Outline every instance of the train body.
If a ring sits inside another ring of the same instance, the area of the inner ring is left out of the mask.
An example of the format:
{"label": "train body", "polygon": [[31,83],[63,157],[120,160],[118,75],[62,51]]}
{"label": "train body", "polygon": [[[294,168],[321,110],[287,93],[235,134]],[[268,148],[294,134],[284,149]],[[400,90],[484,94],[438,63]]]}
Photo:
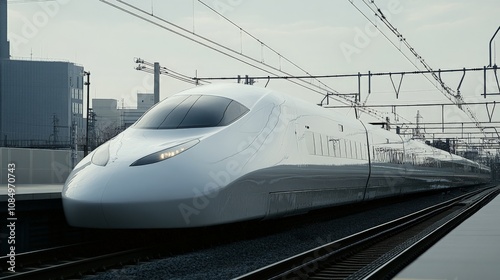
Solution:
{"label": "train body", "polygon": [[105,228],[181,228],[207,226],[254,219],[276,218],[305,212],[315,209],[410,193],[484,183],[490,179],[489,169],[477,163],[429,146],[418,141],[404,139],[393,133],[338,114],[330,109],[325,109],[268,89],[236,84],[217,84],[198,87],[179,93],[162,101],[147,112],[132,126],[91,153],[78,164],[67,179],[62,193],[65,215],[70,225],[82,227]]}

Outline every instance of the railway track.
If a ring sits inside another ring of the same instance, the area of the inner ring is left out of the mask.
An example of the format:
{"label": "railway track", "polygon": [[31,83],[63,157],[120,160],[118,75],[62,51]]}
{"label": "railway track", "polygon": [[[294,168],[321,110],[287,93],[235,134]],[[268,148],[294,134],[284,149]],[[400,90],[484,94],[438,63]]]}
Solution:
{"label": "railway track", "polygon": [[[8,265],[6,257],[0,257],[0,279],[65,279],[75,277],[80,277],[85,274],[92,274],[98,271],[103,271],[112,267],[117,267],[160,256],[176,254],[213,246],[217,244],[224,244],[230,241],[224,233],[233,232],[230,236],[249,235],[245,238],[253,238],[264,234],[259,231],[249,234],[246,227],[241,228],[236,226],[230,227],[225,226],[219,229],[192,231],[161,231],[139,235],[145,231],[133,231],[126,233],[124,231],[108,233],[108,237],[100,241],[64,246],[24,253],[16,254],[16,273],[6,273]],[[374,231],[367,230],[358,235],[345,238],[333,243],[330,247],[323,247],[311,252],[313,257],[325,256],[329,253],[342,252],[342,257],[352,256],[351,262],[357,263],[359,268],[369,263],[368,257],[362,253],[354,257],[354,243],[360,243],[372,235]],[[298,269],[295,276],[304,277],[312,276],[313,269],[320,268],[320,262],[316,259],[309,256],[297,256],[296,263],[306,264]],[[441,218],[447,215],[469,203],[464,202],[467,196],[481,196],[477,193],[473,193],[440,205],[441,208],[447,205],[454,205],[451,210],[441,210]],[[273,278],[274,276],[264,276],[258,270],[256,275],[248,274],[241,279],[258,279]],[[391,222],[376,228],[387,231],[391,226]],[[427,216],[432,216],[430,207],[420,212],[428,212]],[[410,218],[407,216],[397,220],[409,222]],[[138,240],[151,240],[147,242],[134,242],[129,239]],[[169,239],[176,241],[168,244],[163,241]],[[288,272],[292,266],[288,263],[286,267]],[[273,275],[279,275],[284,272],[278,272]],[[291,274],[285,278],[293,278]],[[381,233],[379,238],[384,238]],[[436,212],[438,208],[433,207]]]}
{"label": "railway track", "polygon": [[141,246],[129,248],[109,246],[100,242],[83,243],[40,250],[18,254],[16,256],[16,263],[23,266],[16,266],[16,272],[13,273],[8,271],[6,266],[8,265],[6,257],[0,258],[2,269],[2,274],[0,274],[0,279],[64,279],[70,277],[74,277],[119,265],[136,262],[142,259],[150,257],[156,254],[159,250],[158,246]]}
{"label": "railway track", "polygon": [[422,210],[395,220],[313,249],[238,277],[237,280],[250,279],[389,279],[441,238],[491,200],[500,192],[500,188],[492,188],[480,190]]}
{"label": "railway track", "polygon": [[79,278],[84,275],[91,274],[109,269],[169,255],[179,254],[230,242],[223,233],[227,231],[231,232],[243,230],[236,226],[222,226],[220,227],[183,230],[120,230],[104,231],[100,238],[98,233],[93,235],[95,241],[56,247],[16,254],[16,263],[15,272],[8,271],[9,265],[7,256],[0,257],[0,280],[9,279],[68,279]]}

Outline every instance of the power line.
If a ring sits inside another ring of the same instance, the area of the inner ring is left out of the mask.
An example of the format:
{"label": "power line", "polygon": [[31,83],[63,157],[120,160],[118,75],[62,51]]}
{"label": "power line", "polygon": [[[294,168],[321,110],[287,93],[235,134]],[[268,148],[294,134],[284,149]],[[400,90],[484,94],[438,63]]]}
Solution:
{"label": "power line", "polygon": [[[422,56],[417,53],[415,49],[408,43],[406,38],[391,24],[381,10],[376,4],[374,0],[367,1],[363,0],[363,2],[368,8],[374,12],[375,16],[377,16],[402,43],[406,46],[419,62],[423,65],[425,69],[431,73],[433,77],[441,86],[450,97],[457,98],[452,89],[447,86],[442,80],[441,78],[436,75],[434,70],[425,61]],[[375,6],[375,9],[369,5]]]}
{"label": "power line", "polygon": [[[374,0],[366,1],[368,0],[363,0],[363,2],[375,15],[378,18],[388,27],[390,31],[396,35],[396,36],[410,51],[419,61],[423,65],[425,69],[429,71],[435,80],[441,85],[441,89],[436,86],[444,96],[448,98],[452,102],[456,104],[459,108],[463,110],[462,107],[463,99],[460,94],[455,95],[453,91],[444,83],[441,78],[436,75],[434,70],[426,63],[422,56],[418,54],[414,48],[409,44],[404,36],[391,24],[378,6],[376,5]],[[372,25],[376,27],[393,46],[413,65],[418,69],[418,66],[410,60],[406,54],[389,39],[387,35],[371,20],[356,6],[352,0],[348,0]],[[475,113],[466,106],[465,107],[465,111],[470,119],[477,123],[477,128],[482,130],[481,126],[480,126]],[[430,79],[426,76],[424,76],[428,81],[432,83]],[[371,7],[372,4],[375,8]]]}
{"label": "power line", "polygon": [[[159,73],[190,84],[198,85],[208,84],[211,82],[205,81],[202,79],[195,79],[179,72],[173,70],[166,67],[160,66],[159,69]],[[154,74],[154,63],[149,62],[139,58],[137,58],[133,60],[139,64],[133,69],[138,70],[152,74]]]}
{"label": "power line", "polygon": [[[397,75],[416,74],[427,74],[436,72],[441,73],[457,72],[472,71],[484,71],[495,70],[495,67],[477,67],[473,68],[449,69],[440,69],[437,71],[432,70],[432,71],[427,70],[409,71],[383,72],[356,73],[354,74],[335,74],[315,75],[311,75],[303,76],[299,75],[287,76],[251,76],[251,78],[256,79],[260,79],[264,80],[269,79],[295,79],[312,78],[316,79],[327,78],[333,78],[356,77],[379,76]],[[211,80],[233,80],[238,78],[236,77],[204,77],[202,78],[198,78],[196,79]]]}
{"label": "power line", "polygon": [[7,2],[10,4],[20,4],[31,3],[48,2],[52,2],[56,0],[11,0]]}
{"label": "power line", "polygon": [[[252,34],[250,33],[242,27],[231,20],[214,9],[205,3],[201,0],[197,0],[210,10],[221,17],[228,22],[239,29],[241,32],[246,34],[256,41],[261,44],[261,46],[265,47],[267,48],[278,56],[281,62],[281,58],[282,58],[289,63],[303,72],[307,74],[307,77],[315,79],[309,72],[292,61],[274,49]],[[316,79],[317,83],[318,82],[333,92],[338,93],[338,92],[322,82],[322,81]],[[281,66],[280,69],[281,71]]]}
{"label": "power line", "polygon": [[[122,11],[159,27],[217,52],[269,74],[272,76],[280,76],[278,75],[293,76],[279,68],[273,66],[263,61],[263,55],[260,60],[243,53],[242,49],[239,51],[200,35],[188,30],[158,16],[154,15],[152,11],[148,12],[124,1],[118,0],[114,3],[110,3],[111,1],[102,0],[100,1]],[[380,118],[379,112],[365,107],[359,107],[357,103],[350,100],[344,96],[337,95],[326,92],[324,88],[304,80],[312,78],[308,71],[305,73],[309,75],[295,81],[289,78],[290,82],[312,91],[318,93],[327,98],[331,98],[343,104],[349,104],[355,108],[374,116]],[[264,44],[261,40],[249,33],[245,29],[246,34],[255,38],[252,38],[261,44],[261,49],[265,47],[276,53],[281,61],[282,55],[278,52]],[[235,26],[240,29],[240,34],[244,33],[244,29],[240,26],[231,21],[230,22]],[[387,39],[397,48],[393,42],[382,32]],[[400,51],[411,63],[411,60],[400,50]],[[436,75],[431,68],[429,73]],[[176,75],[177,77],[185,79],[185,77]],[[419,68],[416,64],[412,63],[417,69]],[[424,77],[430,81],[429,77]],[[455,102],[454,100],[450,99],[450,101]]]}
{"label": "power line", "polygon": [[[365,105],[359,106],[362,107],[413,107],[418,107],[439,106],[455,106],[455,104],[445,103],[413,103],[411,104],[383,104]],[[496,104],[496,100],[492,102],[471,102],[463,103],[466,105],[485,105]],[[348,108],[348,106],[347,106],[326,105],[325,108]],[[484,122],[480,122],[478,123],[482,123]]]}
{"label": "power line", "polygon": [[[291,75],[291,74],[244,54],[238,52],[233,49],[216,42],[198,34],[193,33],[182,27],[137,7],[124,1],[115,0],[123,5],[144,15],[142,16],[124,8],[104,0],[99,0],[102,2],[131,15],[150,23],[175,34],[215,51],[262,71],[275,76],[279,75],[256,64],[260,64],[268,68],[286,75]],[[292,81],[291,82],[314,92],[324,95],[324,89],[304,80],[301,80],[302,84]],[[176,29],[176,30],[149,19],[145,16],[155,19]]]}
{"label": "power line", "polygon": [[[457,125],[464,124],[464,125],[469,124],[476,124],[473,122],[449,122],[445,123],[448,125],[452,125],[457,124]],[[443,123],[433,122],[420,122],[421,125],[440,125]],[[495,121],[493,122],[480,122],[483,124],[500,124],[500,122]],[[399,125],[396,123],[391,123],[391,125]],[[475,127],[470,127],[473,128]]]}
{"label": "power line", "polygon": [[[125,6],[126,8],[109,2],[106,0],[99,0],[108,5],[159,27],[210,49],[262,71],[273,76],[280,76],[275,72],[278,72],[287,76],[292,76],[291,74],[258,60],[212,40],[198,34],[192,32],[171,22],[146,11],[124,1],[116,0],[119,3]],[[298,79],[299,81],[290,80],[290,82],[309,90],[322,95],[323,96],[327,96],[343,104],[349,104],[355,107],[356,103],[342,96],[329,94],[325,89],[303,79]],[[363,109],[364,112],[378,118],[383,118],[379,113],[369,109]],[[155,19],[153,20],[146,17],[148,17]],[[266,70],[264,67],[270,68]],[[155,20],[160,22],[153,21]]]}

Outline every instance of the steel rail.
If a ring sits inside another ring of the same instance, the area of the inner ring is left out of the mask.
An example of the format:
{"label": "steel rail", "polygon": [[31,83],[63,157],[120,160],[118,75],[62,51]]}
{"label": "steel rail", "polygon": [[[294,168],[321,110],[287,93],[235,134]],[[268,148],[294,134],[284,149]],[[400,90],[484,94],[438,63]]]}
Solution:
{"label": "steel rail", "polygon": [[474,201],[459,213],[457,216],[443,224],[415,243],[399,253],[367,276],[366,279],[390,279],[408,264],[415,259],[457,226],[484,206],[499,194],[499,189],[496,189],[479,198],[478,200]]}
{"label": "steel rail", "polygon": [[[63,279],[69,277],[80,276],[89,272],[94,272],[98,270],[104,270],[109,267],[121,265],[128,263],[134,263],[138,261],[158,254],[159,250],[158,246],[152,245],[145,247],[140,247],[129,249],[119,249],[90,253],[91,248],[83,249],[81,244],[73,246],[65,246],[20,254],[21,259],[16,259],[16,263],[26,259],[33,260],[37,258],[45,263],[38,263],[35,261],[28,261],[34,267],[26,266],[20,271],[4,273],[0,278],[5,280],[18,279]],[[55,252],[60,254],[58,258],[53,258]],[[74,249],[79,252],[73,252]]]}
{"label": "steel rail", "polygon": [[[89,248],[95,243],[78,243],[80,244],[75,244],[59,246],[55,247],[42,249],[28,252],[20,253],[15,255],[16,267],[22,269],[26,267],[30,267],[38,265],[43,261],[43,262],[60,259],[65,256],[73,255],[78,252],[81,252],[83,248]],[[8,265],[9,256],[2,256],[0,259],[0,271],[4,272],[8,271],[9,263]],[[3,275],[0,275],[0,279],[2,279]]]}
{"label": "steel rail", "polygon": [[[392,236],[409,228],[432,218],[440,214],[445,216],[449,214],[447,211],[457,206],[459,202],[478,194],[485,189],[479,190],[424,209],[411,214],[352,235],[299,254],[278,262],[235,278],[239,280],[245,279],[307,279],[328,261],[334,260],[339,262],[353,256],[358,252],[365,250],[369,247],[384,240],[389,236]],[[359,268],[352,271],[350,266],[346,264],[345,269],[349,275],[359,271]],[[360,259],[355,259],[354,262],[366,262],[366,260]]]}
{"label": "steel rail", "polygon": [[31,270],[13,273],[0,277],[0,279],[63,279],[68,277],[81,276],[86,273],[90,272],[94,272],[98,270],[104,270],[109,267],[120,265],[127,263],[134,263],[141,259],[146,255],[153,254],[159,249],[155,246],[144,248],[137,248],[110,253],[102,255],[80,258],[72,260],[62,260],[58,263],[45,267],[38,267]]}

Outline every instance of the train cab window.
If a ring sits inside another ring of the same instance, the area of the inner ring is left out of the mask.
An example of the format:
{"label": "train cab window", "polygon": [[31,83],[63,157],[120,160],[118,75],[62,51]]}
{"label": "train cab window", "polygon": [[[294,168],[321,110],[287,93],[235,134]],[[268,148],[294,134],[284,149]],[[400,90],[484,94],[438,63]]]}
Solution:
{"label": "train cab window", "polygon": [[154,107],[138,120],[135,126],[136,128],[157,129],[168,129],[191,128],[225,126],[235,121],[250,110],[236,101],[227,98],[215,96],[208,96],[192,95],[190,96],[174,96],[163,101]]}

